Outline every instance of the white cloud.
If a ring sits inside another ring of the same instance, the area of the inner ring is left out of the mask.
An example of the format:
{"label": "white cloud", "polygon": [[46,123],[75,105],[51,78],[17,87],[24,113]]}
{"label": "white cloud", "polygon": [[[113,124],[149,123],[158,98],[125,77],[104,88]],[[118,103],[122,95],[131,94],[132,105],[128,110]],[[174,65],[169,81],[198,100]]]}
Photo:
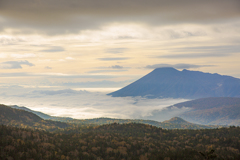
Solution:
{"label": "white cloud", "polygon": [[64,59],[69,60],[74,60],[74,58],[72,57],[67,57]]}
{"label": "white cloud", "polygon": [[0,53],[0,58],[6,58],[7,56],[7,54],[5,53]]}
{"label": "white cloud", "polygon": [[[95,92],[77,91],[69,89],[61,90],[50,90],[24,88],[8,87],[7,91],[0,90],[1,103],[9,105],[15,105],[24,106],[34,110],[40,111],[49,114],[53,116],[66,116],[81,119],[102,117],[121,118],[128,118],[133,119],[140,118],[147,119],[146,117],[151,116],[154,110],[160,110],[168,106],[172,105],[176,103],[186,101],[183,99],[147,99],[138,97],[134,98],[130,97],[114,97],[108,96],[104,93]],[[165,116],[165,120],[172,117]]]}

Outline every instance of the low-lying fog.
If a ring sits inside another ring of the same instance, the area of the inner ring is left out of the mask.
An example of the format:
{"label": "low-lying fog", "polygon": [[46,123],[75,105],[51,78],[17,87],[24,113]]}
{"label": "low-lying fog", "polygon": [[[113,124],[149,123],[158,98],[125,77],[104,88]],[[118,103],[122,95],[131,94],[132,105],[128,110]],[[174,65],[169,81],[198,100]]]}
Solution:
{"label": "low-lying fog", "polygon": [[7,105],[13,105],[24,106],[33,110],[39,111],[53,116],[70,117],[78,119],[86,119],[104,117],[114,118],[131,119],[148,119],[160,121],[166,120],[171,118],[181,113],[185,109],[177,109],[169,111],[163,109],[169,106],[180,102],[187,101],[186,99],[149,99],[138,97],[116,97],[106,96],[107,93],[111,92],[111,89],[71,89],[49,88],[27,88],[16,86],[12,86],[10,87],[2,87],[0,93],[1,103]]}

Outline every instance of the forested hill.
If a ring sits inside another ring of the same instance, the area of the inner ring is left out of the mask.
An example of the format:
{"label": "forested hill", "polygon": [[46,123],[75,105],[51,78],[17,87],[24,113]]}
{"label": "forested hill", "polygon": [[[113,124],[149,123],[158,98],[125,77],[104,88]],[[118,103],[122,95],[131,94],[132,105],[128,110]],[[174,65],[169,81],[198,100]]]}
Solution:
{"label": "forested hill", "polygon": [[24,128],[29,128],[45,130],[54,130],[66,128],[71,126],[72,125],[62,122],[53,121],[49,120],[45,120],[34,114],[33,113],[18,109],[15,109],[5,105],[0,104],[0,124],[19,127]]}
{"label": "forested hill", "polygon": [[[52,123],[55,121],[63,122],[68,124],[68,126],[92,126],[108,124],[115,123],[123,124],[124,123],[139,123],[152,125],[158,127],[169,129],[198,129],[213,128],[217,128],[222,126],[210,125],[201,125],[187,122],[182,119],[178,118],[177,117],[175,121],[169,120],[171,121],[161,122],[151,120],[133,119],[122,119],[104,118],[84,119],[76,119],[61,117],[53,117],[43,113],[39,112],[33,111],[25,107],[11,106],[13,110],[15,109],[15,114],[16,113],[20,110],[24,109],[25,110],[23,118],[27,115],[31,114],[32,117],[35,114],[39,115],[36,117],[39,118],[38,116],[39,116],[44,119],[46,117],[45,121],[42,120],[42,122],[50,122]],[[22,115],[22,112],[18,112],[19,115],[17,116]],[[23,124],[26,124],[26,120],[22,119],[25,123]],[[33,122],[28,125],[33,126]],[[50,119],[53,121],[48,121],[48,119]],[[28,111],[30,112],[26,112],[26,110]],[[15,108],[19,108],[20,109],[17,109]],[[184,122],[184,123],[181,122],[185,121]],[[8,123],[3,123],[6,124]]]}
{"label": "forested hill", "polygon": [[240,79],[229,76],[207,73],[196,71],[190,71],[185,69],[181,71],[170,67],[166,67],[164,68],[158,68],[136,81],[121,89],[116,91],[108,94],[114,97],[139,96],[151,98],[177,98],[194,99],[208,97],[240,97]]}
{"label": "forested hill", "polygon": [[224,97],[213,97],[209,98],[204,98],[190,101],[184,102],[168,107],[168,109],[175,108],[175,107],[180,108],[185,107],[191,109],[178,116],[190,122],[195,123],[205,124],[218,125],[233,125],[240,126],[240,98]]}

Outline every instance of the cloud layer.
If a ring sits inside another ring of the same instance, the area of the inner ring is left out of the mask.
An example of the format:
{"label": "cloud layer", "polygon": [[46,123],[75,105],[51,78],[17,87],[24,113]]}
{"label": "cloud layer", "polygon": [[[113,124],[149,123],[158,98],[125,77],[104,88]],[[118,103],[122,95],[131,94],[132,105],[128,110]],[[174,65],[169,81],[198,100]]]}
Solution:
{"label": "cloud layer", "polygon": [[174,23],[191,22],[202,22],[215,21],[238,17],[240,16],[240,4],[239,0],[198,0],[194,1],[190,0],[148,0],[148,2],[139,0],[130,0],[126,1],[112,0],[66,0],[34,0],[36,1],[28,0],[6,0],[0,2],[0,14],[2,15],[2,19],[0,22],[4,23],[8,27],[15,27],[30,28],[32,27],[38,30],[44,30],[50,33],[58,32],[67,33],[76,31],[80,29],[95,28],[113,21],[117,22],[146,23],[154,25]]}
{"label": "cloud layer", "polygon": [[[127,97],[121,98],[122,97],[114,98],[106,95],[106,93],[79,91],[68,89],[54,90],[50,89],[30,89],[19,87],[13,86],[15,87],[8,87],[7,91],[3,91],[3,86],[0,92],[1,103],[9,105],[15,105],[24,106],[34,110],[40,111],[49,114],[53,116],[58,116],[71,117],[81,119],[103,117],[120,118],[124,118],[137,119],[135,118],[149,119],[146,117],[151,117],[150,119],[154,119],[153,116],[154,116],[152,112],[156,110],[161,110],[166,107],[174,104],[180,102],[187,101],[183,99],[147,99],[138,97],[136,98]],[[159,118],[156,120],[165,120],[170,118],[174,115],[170,113],[168,117],[166,114],[164,118],[157,117]]]}

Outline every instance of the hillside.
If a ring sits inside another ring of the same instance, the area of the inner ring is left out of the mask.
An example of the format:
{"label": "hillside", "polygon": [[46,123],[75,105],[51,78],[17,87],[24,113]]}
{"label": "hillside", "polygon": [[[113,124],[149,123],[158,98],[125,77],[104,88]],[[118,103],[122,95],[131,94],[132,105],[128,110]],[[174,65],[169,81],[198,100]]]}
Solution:
{"label": "hillside", "polygon": [[[9,106],[11,107],[16,109],[16,108],[31,112],[38,115],[39,116],[44,119],[50,119],[53,121],[58,121],[66,123],[79,125],[84,126],[92,126],[108,124],[115,123],[123,124],[124,123],[138,123],[151,125],[167,129],[205,129],[221,127],[222,126],[212,125],[201,125],[190,123],[180,118],[174,118],[168,121],[162,122],[155,121],[151,120],[133,119],[124,119],[104,118],[84,119],[83,120],[70,118],[60,117],[56,117],[50,116],[41,112],[34,111],[25,107],[19,107],[15,105],[16,106]],[[175,119],[175,121],[172,120]]]}
{"label": "hillside", "polygon": [[175,107],[179,108],[186,107],[191,109],[179,115],[178,116],[190,122],[194,123],[217,125],[231,125],[240,126],[240,98],[222,97],[212,97],[210,98],[204,98],[190,101],[184,102],[168,107],[170,109]]}
{"label": "hillside", "polygon": [[11,107],[0,104],[0,124],[18,127],[25,128],[31,128],[35,129],[48,130],[52,131],[54,130],[66,128],[71,126],[72,125],[62,122],[53,121],[49,120],[45,120],[34,114],[30,112],[18,109],[11,108]]}
{"label": "hillside", "polygon": [[164,68],[158,68],[136,81],[121,89],[117,91],[107,94],[115,97],[138,96],[153,98],[177,98],[194,99],[208,97],[240,97],[240,79],[228,76],[225,76],[217,74],[205,73],[197,71],[190,71],[185,69],[181,71],[175,69],[170,67]]}

